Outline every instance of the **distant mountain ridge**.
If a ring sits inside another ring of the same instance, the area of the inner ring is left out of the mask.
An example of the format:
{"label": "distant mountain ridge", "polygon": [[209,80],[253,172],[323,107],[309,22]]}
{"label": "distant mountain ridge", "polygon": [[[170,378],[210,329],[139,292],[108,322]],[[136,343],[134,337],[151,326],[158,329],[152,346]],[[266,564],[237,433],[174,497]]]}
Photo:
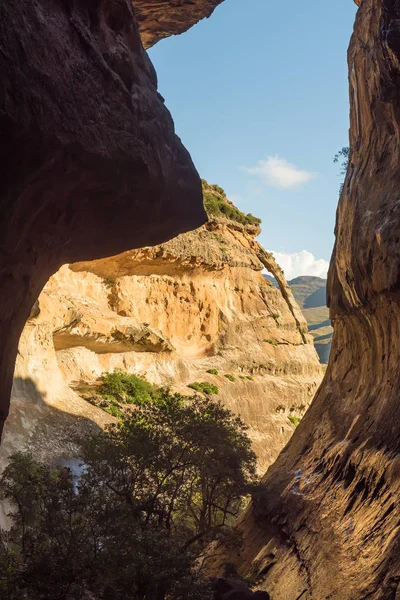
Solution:
{"label": "distant mountain ridge", "polygon": [[[314,339],[314,344],[322,364],[327,364],[330,352],[333,331],[329,317],[329,310],[326,305],[326,280],[315,276],[300,276],[288,281],[292,292],[302,311],[307,321],[309,331]],[[274,278],[268,274],[264,276],[275,285],[277,284]]]}

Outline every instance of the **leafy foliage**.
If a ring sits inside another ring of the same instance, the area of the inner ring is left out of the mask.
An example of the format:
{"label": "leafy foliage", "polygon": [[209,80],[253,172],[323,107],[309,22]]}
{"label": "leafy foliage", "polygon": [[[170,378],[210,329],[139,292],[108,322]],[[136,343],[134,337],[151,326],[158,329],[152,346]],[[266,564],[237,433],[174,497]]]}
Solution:
{"label": "leafy foliage", "polygon": [[250,225],[259,226],[261,223],[261,219],[255,217],[250,213],[247,214],[243,213],[232,204],[228,199],[224,190],[217,185],[210,185],[204,180],[202,180],[204,204],[205,210],[209,216],[222,216],[242,224],[243,225]]}
{"label": "leafy foliage", "polygon": [[[334,157],[333,160],[334,163],[340,163],[340,175],[345,176],[347,172],[348,167],[351,156],[351,151],[350,147],[346,146],[341,148]],[[342,181],[339,192],[341,193],[343,188],[344,183]]]}
{"label": "leafy foliage", "polygon": [[107,398],[118,399],[120,402],[139,405],[150,402],[157,402],[160,394],[158,388],[142,378],[132,374],[129,374],[119,369],[115,370],[116,371],[103,373],[101,378],[102,382],[99,390],[100,394]]}
{"label": "leafy foliage", "polygon": [[196,391],[201,392],[207,395],[217,395],[219,391],[219,389],[217,385],[207,382],[194,382],[190,384],[189,383],[188,387]]}
{"label": "leafy foliage", "polygon": [[218,370],[216,369],[212,369],[214,368],[207,370],[207,373],[214,375],[218,375]]}
{"label": "leafy foliage", "polygon": [[333,160],[334,163],[341,163],[341,175],[346,175],[347,170],[349,162],[351,152],[350,147],[346,146],[348,147],[342,147],[337,153],[334,157]]}
{"label": "leafy foliage", "polygon": [[0,588],[2,600],[38,599],[73,600],[94,597],[106,600],[186,600],[207,599],[210,592],[194,566],[196,558],[206,544],[224,534],[231,521],[241,509],[244,497],[255,483],[255,458],[243,423],[219,403],[207,398],[193,397],[184,401],[181,396],[164,391],[164,402],[143,404],[123,416],[119,423],[83,442],[81,477],[77,480],[69,469],[44,465],[28,454],[15,454],[0,478],[0,497],[11,504],[11,528],[0,537]]}
{"label": "leafy foliage", "polygon": [[236,377],[233,375],[229,373],[224,375],[229,381],[234,382],[236,381]]}

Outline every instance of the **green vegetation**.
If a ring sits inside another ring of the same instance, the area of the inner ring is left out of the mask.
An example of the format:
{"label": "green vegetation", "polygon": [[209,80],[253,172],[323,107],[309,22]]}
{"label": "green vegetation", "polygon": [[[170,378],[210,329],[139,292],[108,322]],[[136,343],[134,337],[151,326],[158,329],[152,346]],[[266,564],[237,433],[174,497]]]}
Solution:
{"label": "green vegetation", "polygon": [[275,340],[267,339],[263,339],[264,343],[267,343],[272,345],[275,346],[277,345],[277,341]]}
{"label": "green vegetation", "polygon": [[106,412],[117,418],[121,418],[123,413],[122,413],[120,405],[118,402],[111,400],[105,405],[101,408]]}
{"label": "green vegetation", "polygon": [[294,416],[288,416],[289,421],[296,427],[298,426],[301,420],[302,419]]}
{"label": "green vegetation", "polygon": [[254,379],[254,377],[250,375],[247,375],[246,378],[247,379],[251,381],[255,380]]}
{"label": "green vegetation", "polygon": [[225,255],[227,254],[227,248],[223,247],[220,248],[222,254]]}
{"label": "green vegetation", "polygon": [[[351,151],[350,147],[346,146],[347,147],[342,147],[334,157],[333,160],[334,163],[340,163],[340,175],[345,176],[348,168],[351,156]],[[341,183],[339,191],[341,194],[343,187],[344,183]]]}
{"label": "green vegetation", "polygon": [[208,371],[207,369],[207,373],[214,375],[218,375],[218,370],[214,369],[209,369]]}
{"label": "green vegetation", "polygon": [[224,375],[229,381],[234,382],[236,381],[236,377],[233,375],[229,373]]}
{"label": "green vegetation", "polygon": [[170,394],[168,389],[159,387],[150,383],[143,378],[135,375],[131,375],[119,369],[115,370],[116,371],[103,373],[101,379],[101,383],[97,389],[95,395],[93,395],[93,385],[90,389],[80,388],[79,393],[90,403],[100,408],[106,412],[117,418],[122,418],[130,405],[134,405],[139,406],[149,404],[163,405],[168,401]]}
{"label": "green vegetation", "polygon": [[103,373],[101,378],[102,382],[99,389],[99,393],[105,398],[118,403],[133,404],[139,405],[150,402],[154,402],[158,400],[159,391],[157,387],[148,382],[144,379],[135,375],[131,375],[119,369],[115,370],[116,371]]}
{"label": "green vegetation", "polygon": [[143,403],[125,415],[120,422],[83,440],[80,458],[84,467],[77,476],[71,470],[39,462],[29,454],[18,453],[13,456],[0,478],[0,499],[9,506],[10,529],[0,532],[0,594],[2,600],[81,600],[85,598],[112,600],[207,600],[211,597],[209,587],[196,567],[200,553],[212,540],[238,543],[230,531],[231,522],[241,510],[246,495],[256,488],[255,457],[243,422],[219,403],[207,398],[183,398],[178,395],[167,395],[163,404]]}
{"label": "green vegetation", "polygon": [[202,180],[204,203],[205,210],[209,216],[221,216],[239,223],[243,225],[250,225],[259,226],[261,223],[261,219],[254,217],[251,213],[245,214],[235,207],[228,199],[223,189],[217,185],[210,185],[204,180]]}
{"label": "green vegetation", "polygon": [[188,387],[196,391],[201,392],[207,395],[217,395],[219,391],[218,386],[214,384],[207,382],[194,382],[190,384],[189,383]]}

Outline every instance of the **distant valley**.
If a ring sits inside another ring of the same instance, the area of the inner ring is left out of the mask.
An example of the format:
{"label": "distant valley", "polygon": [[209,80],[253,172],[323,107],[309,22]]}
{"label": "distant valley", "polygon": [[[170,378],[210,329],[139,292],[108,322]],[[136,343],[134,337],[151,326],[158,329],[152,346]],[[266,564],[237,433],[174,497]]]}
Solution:
{"label": "distant valley", "polygon": [[[307,321],[310,334],[313,336],[315,347],[319,356],[321,363],[327,364],[330,352],[333,331],[329,317],[329,310],[326,305],[326,280],[318,277],[310,276],[300,276],[288,282],[292,290],[292,292],[302,311]],[[269,275],[264,276],[277,286],[275,279]]]}

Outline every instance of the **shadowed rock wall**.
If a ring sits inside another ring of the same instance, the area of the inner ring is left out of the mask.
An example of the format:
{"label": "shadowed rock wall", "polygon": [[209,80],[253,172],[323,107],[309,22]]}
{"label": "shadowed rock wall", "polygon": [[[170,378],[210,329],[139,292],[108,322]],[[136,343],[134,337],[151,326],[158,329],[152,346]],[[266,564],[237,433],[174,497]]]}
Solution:
{"label": "shadowed rock wall", "polygon": [[[172,119],[157,91],[157,79],[152,65],[143,47],[131,3],[126,0],[56,0],[4,0],[0,5],[0,162],[0,341],[0,431],[7,415],[15,359],[19,337],[34,302],[49,277],[63,263],[112,255],[125,250],[161,242],[205,222],[200,181],[189,155],[174,132]],[[153,36],[155,10],[161,3],[168,34],[179,32],[210,13],[217,2],[175,2],[165,3],[134,2],[148,44],[161,38],[160,27]]]}
{"label": "shadowed rock wall", "polygon": [[311,407],[289,443],[265,477],[265,493],[255,501],[241,523],[244,534],[244,547],[235,558],[241,572],[260,582],[274,600],[322,599],[359,600],[396,600],[400,594],[400,512],[399,508],[400,478],[400,422],[398,416],[400,385],[399,353],[400,317],[399,305],[400,259],[399,149],[400,145],[400,6],[396,0],[362,0],[348,54],[351,104],[350,158],[348,170],[337,213],[336,242],[329,273],[328,293],[334,330],[333,347],[325,379]]}

